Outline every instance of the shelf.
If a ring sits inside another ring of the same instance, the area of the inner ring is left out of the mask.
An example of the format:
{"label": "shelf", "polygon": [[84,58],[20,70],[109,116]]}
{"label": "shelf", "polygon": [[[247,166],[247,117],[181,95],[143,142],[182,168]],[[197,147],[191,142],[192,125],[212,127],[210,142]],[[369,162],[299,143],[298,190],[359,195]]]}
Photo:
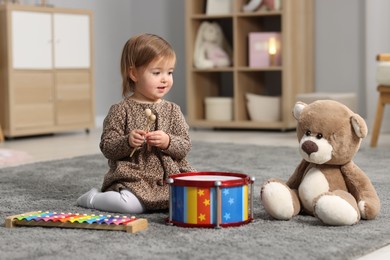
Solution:
{"label": "shelf", "polygon": [[214,15],[199,14],[193,15],[190,18],[194,20],[202,20],[221,19],[231,19],[234,17],[260,17],[265,16],[263,17],[276,16],[281,16],[282,14],[282,12],[278,11],[272,11],[266,12],[264,11],[262,12],[246,13],[240,12],[232,14]]}
{"label": "shelf", "polygon": [[251,17],[268,16],[277,16],[277,15],[281,16],[282,14],[282,12],[280,11],[257,11],[256,12],[246,13],[242,12],[238,12],[234,15],[236,16],[239,17]]}
{"label": "shelf", "polygon": [[[257,11],[250,13],[245,13],[241,11],[242,6],[248,2],[244,0],[233,1],[233,12],[228,14],[214,15],[205,15],[205,8],[208,0],[186,0],[186,9],[187,85],[188,124],[192,127],[223,128],[278,129],[282,130],[295,128],[296,123],[291,113],[295,101],[296,95],[312,91],[314,83],[314,59],[313,20],[314,2],[309,0],[282,1],[282,9],[271,11]],[[208,69],[195,68],[193,64],[194,43],[200,26],[205,21],[218,23],[222,30],[226,41],[231,47],[233,52],[231,57],[233,64],[228,67],[219,67]],[[280,50],[281,62],[274,66],[249,67],[249,33],[258,33],[279,33],[282,46]],[[252,121],[249,115],[246,97],[247,93],[268,96],[280,96],[280,121]],[[206,120],[205,97],[233,97],[233,121]]]}
{"label": "shelf", "polygon": [[192,71],[195,72],[206,72],[204,73],[213,72],[234,72],[234,69],[231,67],[221,67],[217,68],[203,69],[196,68],[192,68]]}
{"label": "shelf", "polygon": [[282,66],[273,66],[271,67],[264,67],[260,68],[254,67],[237,67],[236,70],[239,71],[245,72],[262,71],[282,71]]}
{"label": "shelf", "polygon": [[256,129],[277,130],[281,130],[283,131],[295,128],[296,124],[287,124],[287,126],[284,122],[280,121],[272,122],[263,121],[265,122],[257,121],[246,120],[236,121],[221,121],[201,120],[196,120],[191,122],[196,125],[197,128],[214,128],[237,129]]}

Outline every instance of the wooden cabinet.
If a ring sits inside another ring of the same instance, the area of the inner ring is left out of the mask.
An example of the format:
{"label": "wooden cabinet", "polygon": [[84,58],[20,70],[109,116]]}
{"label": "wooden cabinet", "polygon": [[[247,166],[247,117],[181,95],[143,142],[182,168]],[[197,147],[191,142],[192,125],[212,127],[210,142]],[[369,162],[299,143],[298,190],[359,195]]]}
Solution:
{"label": "wooden cabinet", "polygon": [[[188,122],[193,127],[230,128],[277,129],[283,130],[295,128],[296,122],[291,113],[295,102],[296,95],[300,93],[311,92],[314,86],[314,57],[313,20],[314,4],[312,0],[300,0],[288,1],[282,0],[282,8],[277,11],[269,11],[261,10],[248,13],[241,12],[242,7],[249,1],[245,0],[227,1],[233,4],[231,13],[206,15],[207,0],[186,0],[186,9],[187,95]],[[228,42],[232,47],[233,52],[232,56],[233,64],[228,67],[219,67],[208,69],[194,68],[194,52],[196,35],[199,27],[203,21],[218,22]],[[256,68],[249,66],[249,51],[248,34],[254,32],[277,32],[281,34],[281,54],[282,60],[281,65]],[[261,95],[280,96],[280,120],[272,121],[251,120],[247,109],[246,92]],[[205,103],[205,97],[231,97],[233,101],[233,119],[229,121],[206,120]]]}
{"label": "wooden cabinet", "polygon": [[6,136],[10,137],[28,135],[49,133],[75,129],[94,128],[94,92],[92,50],[92,11],[5,4],[0,8],[0,123]]}

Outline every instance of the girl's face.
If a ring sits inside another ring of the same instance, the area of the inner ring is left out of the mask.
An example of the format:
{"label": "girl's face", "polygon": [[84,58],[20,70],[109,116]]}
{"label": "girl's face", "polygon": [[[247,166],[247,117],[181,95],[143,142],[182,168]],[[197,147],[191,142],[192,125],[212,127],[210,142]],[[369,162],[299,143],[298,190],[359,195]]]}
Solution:
{"label": "girl's face", "polygon": [[175,58],[165,59],[167,58],[157,58],[151,62],[145,67],[133,69],[133,67],[130,71],[130,75],[131,79],[135,82],[134,92],[132,97],[138,101],[151,102],[159,102],[170,90],[173,84],[173,74],[175,63]]}

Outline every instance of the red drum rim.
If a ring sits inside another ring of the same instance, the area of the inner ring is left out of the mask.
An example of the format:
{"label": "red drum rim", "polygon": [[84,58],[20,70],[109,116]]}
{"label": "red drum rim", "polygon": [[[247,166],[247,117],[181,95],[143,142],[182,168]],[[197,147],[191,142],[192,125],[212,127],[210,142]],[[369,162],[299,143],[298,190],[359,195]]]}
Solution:
{"label": "red drum rim", "polygon": [[198,176],[204,175],[219,176],[223,176],[238,177],[238,179],[223,180],[219,180],[220,184],[219,187],[231,187],[238,186],[247,185],[253,182],[249,176],[245,174],[240,173],[220,172],[189,172],[185,173],[175,174],[168,177],[174,181],[169,184],[173,186],[197,187],[214,187],[217,180],[194,180],[176,179],[181,177]]}
{"label": "red drum rim", "polygon": [[[166,221],[167,224],[171,224],[179,227],[192,228],[217,228],[218,226],[215,224],[192,224],[175,221],[174,220],[170,221],[169,222],[169,218],[167,218]],[[224,223],[219,224],[219,227],[223,227],[221,228],[230,227],[234,227],[244,225],[249,223],[253,221],[253,218],[247,218],[249,219],[240,222],[236,222]]]}

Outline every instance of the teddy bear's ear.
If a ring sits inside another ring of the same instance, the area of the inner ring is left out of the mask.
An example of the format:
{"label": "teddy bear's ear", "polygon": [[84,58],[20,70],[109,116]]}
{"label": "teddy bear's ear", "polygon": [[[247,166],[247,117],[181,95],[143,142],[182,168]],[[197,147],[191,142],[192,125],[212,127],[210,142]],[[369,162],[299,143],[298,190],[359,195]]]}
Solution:
{"label": "teddy bear's ear", "polygon": [[201,45],[202,45],[204,40],[203,38],[206,30],[210,25],[210,23],[206,21],[205,21],[203,22],[202,22],[197,32],[194,49],[194,60],[195,64],[193,64],[197,67],[201,65],[202,64],[198,64],[201,63],[203,56],[203,55],[201,52]]}
{"label": "teddy bear's ear", "polygon": [[293,115],[296,120],[298,120],[300,116],[301,112],[307,105],[306,103],[299,101],[295,104],[293,111]]}
{"label": "teddy bear's ear", "polygon": [[356,135],[360,138],[365,138],[367,135],[368,131],[367,126],[365,121],[360,115],[356,114],[355,114],[351,116],[351,124],[353,128]]}
{"label": "teddy bear's ear", "polygon": [[222,46],[223,42],[223,32],[221,27],[217,22],[213,22],[209,25],[212,26],[214,28],[215,34],[215,38],[216,36],[215,42],[218,46]]}

